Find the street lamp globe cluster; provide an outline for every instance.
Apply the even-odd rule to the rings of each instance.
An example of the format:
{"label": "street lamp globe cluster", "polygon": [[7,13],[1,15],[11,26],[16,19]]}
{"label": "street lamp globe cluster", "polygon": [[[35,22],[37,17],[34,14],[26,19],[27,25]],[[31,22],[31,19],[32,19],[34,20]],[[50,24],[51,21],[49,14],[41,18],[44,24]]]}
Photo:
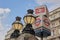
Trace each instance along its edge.
{"label": "street lamp globe cluster", "polygon": [[28,12],[26,16],[23,17],[25,18],[23,18],[25,23],[28,24],[33,24],[35,21],[36,19],[37,18],[33,16],[33,13],[34,11],[30,9],[26,11]]}
{"label": "street lamp globe cluster", "polygon": [[28,12],[26,16],[23,17],[25,18],[23,18],[26,25],[26,26],[23,30],[22,32],[25,33],[29,33],[35,35],[34,28],[33,30],[32,25],[35,21],[36,19],[37,18],[33,16],[33,10],[30,9],[26,11]]}
{"label": "street lamp globe cluster", "polygon": [[[31,9],[29,9],[28,11],[27,9],[27,13],[26,17],[25,15],[23,19],[26,25],[24,29],[23,28],[22,33],[28,33],[34,35],[35,35],[35,32],[33,28],[32,29],[32,25],[35,21],[36,19],[37,18],[33,16],[33,12],[35,12]],[[11,34],[10,38],[18,38],[20,35],[20,31],[23,27],[23,25],[24,24],[20,23],[21,19],[22,18],[17,16],[16,19],[16,21],[12,23],[13,29],[14,27],[14,32]]]}
{"label": "street lamp globe cluster", "polygon": [[21,17],[16,16],[18,17],[16,17],[16,22],[13,22],[12,25],[15,30],[21,30],[21,29],[23,26],[23,24],[18,21],[21,21]]}
{"label": "street lamp globe cluster", "polygon": [[22,29],[23,25],[24,24],[20,23],[21,19],[22,18],[17,16],[16,19],[16,21],[12,23],[12,24],[14,31],[11,35],[10,38],[18,38],[16,37],[20,36],[20,30]]}

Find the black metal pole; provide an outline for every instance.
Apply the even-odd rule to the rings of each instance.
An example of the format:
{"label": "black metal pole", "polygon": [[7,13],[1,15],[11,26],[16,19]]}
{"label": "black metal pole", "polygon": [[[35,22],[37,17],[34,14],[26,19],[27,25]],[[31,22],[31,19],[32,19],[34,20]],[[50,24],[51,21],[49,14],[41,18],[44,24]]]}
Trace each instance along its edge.
{"label": "black metal pole", "polygon": [[41,40],[43,40],[43,33],[41,31]]}

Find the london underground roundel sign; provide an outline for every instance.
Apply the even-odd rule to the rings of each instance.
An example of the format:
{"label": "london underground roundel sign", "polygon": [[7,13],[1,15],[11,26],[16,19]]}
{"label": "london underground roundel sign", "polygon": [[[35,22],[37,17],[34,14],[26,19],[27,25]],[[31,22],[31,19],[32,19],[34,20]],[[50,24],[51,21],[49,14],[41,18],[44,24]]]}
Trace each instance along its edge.
{"label": "london underground roundel sign", "polygon": [[49,19],[44,19],[44,24],[47,26],[51,25],[50,24],[48,20]]}
{"label": "london underground roundel sign", "polygon": [[39,17],[37,18],[36,19],[35,26],[38,27],[40,26],[41,20]]}

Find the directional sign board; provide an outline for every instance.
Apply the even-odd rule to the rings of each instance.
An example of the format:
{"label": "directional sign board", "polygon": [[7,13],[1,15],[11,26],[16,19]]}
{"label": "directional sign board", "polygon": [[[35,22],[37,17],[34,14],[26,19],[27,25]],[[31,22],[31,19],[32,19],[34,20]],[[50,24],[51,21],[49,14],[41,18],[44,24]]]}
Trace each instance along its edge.
{"label": "directional sign board", "polygon": [[38,18],[36,18],[35,26],[40,26],[41,24],[40,25],[41,21],[41,20],[38,16]]}

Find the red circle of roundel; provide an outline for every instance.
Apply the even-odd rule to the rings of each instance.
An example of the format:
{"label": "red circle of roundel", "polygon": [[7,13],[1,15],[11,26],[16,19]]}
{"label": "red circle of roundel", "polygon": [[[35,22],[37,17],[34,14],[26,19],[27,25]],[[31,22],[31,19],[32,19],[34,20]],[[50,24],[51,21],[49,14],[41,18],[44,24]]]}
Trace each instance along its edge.
{"label": "red circle of roundel", "polygon": [[40,18],[36,18],[35,26],[39,26],[41,21],[41,19]]}
{"label": "red circle of roundel", "polygon": [[48,19],[45,19],[44,22],[45,25],[48,26],[51,24],[49,22]]}

